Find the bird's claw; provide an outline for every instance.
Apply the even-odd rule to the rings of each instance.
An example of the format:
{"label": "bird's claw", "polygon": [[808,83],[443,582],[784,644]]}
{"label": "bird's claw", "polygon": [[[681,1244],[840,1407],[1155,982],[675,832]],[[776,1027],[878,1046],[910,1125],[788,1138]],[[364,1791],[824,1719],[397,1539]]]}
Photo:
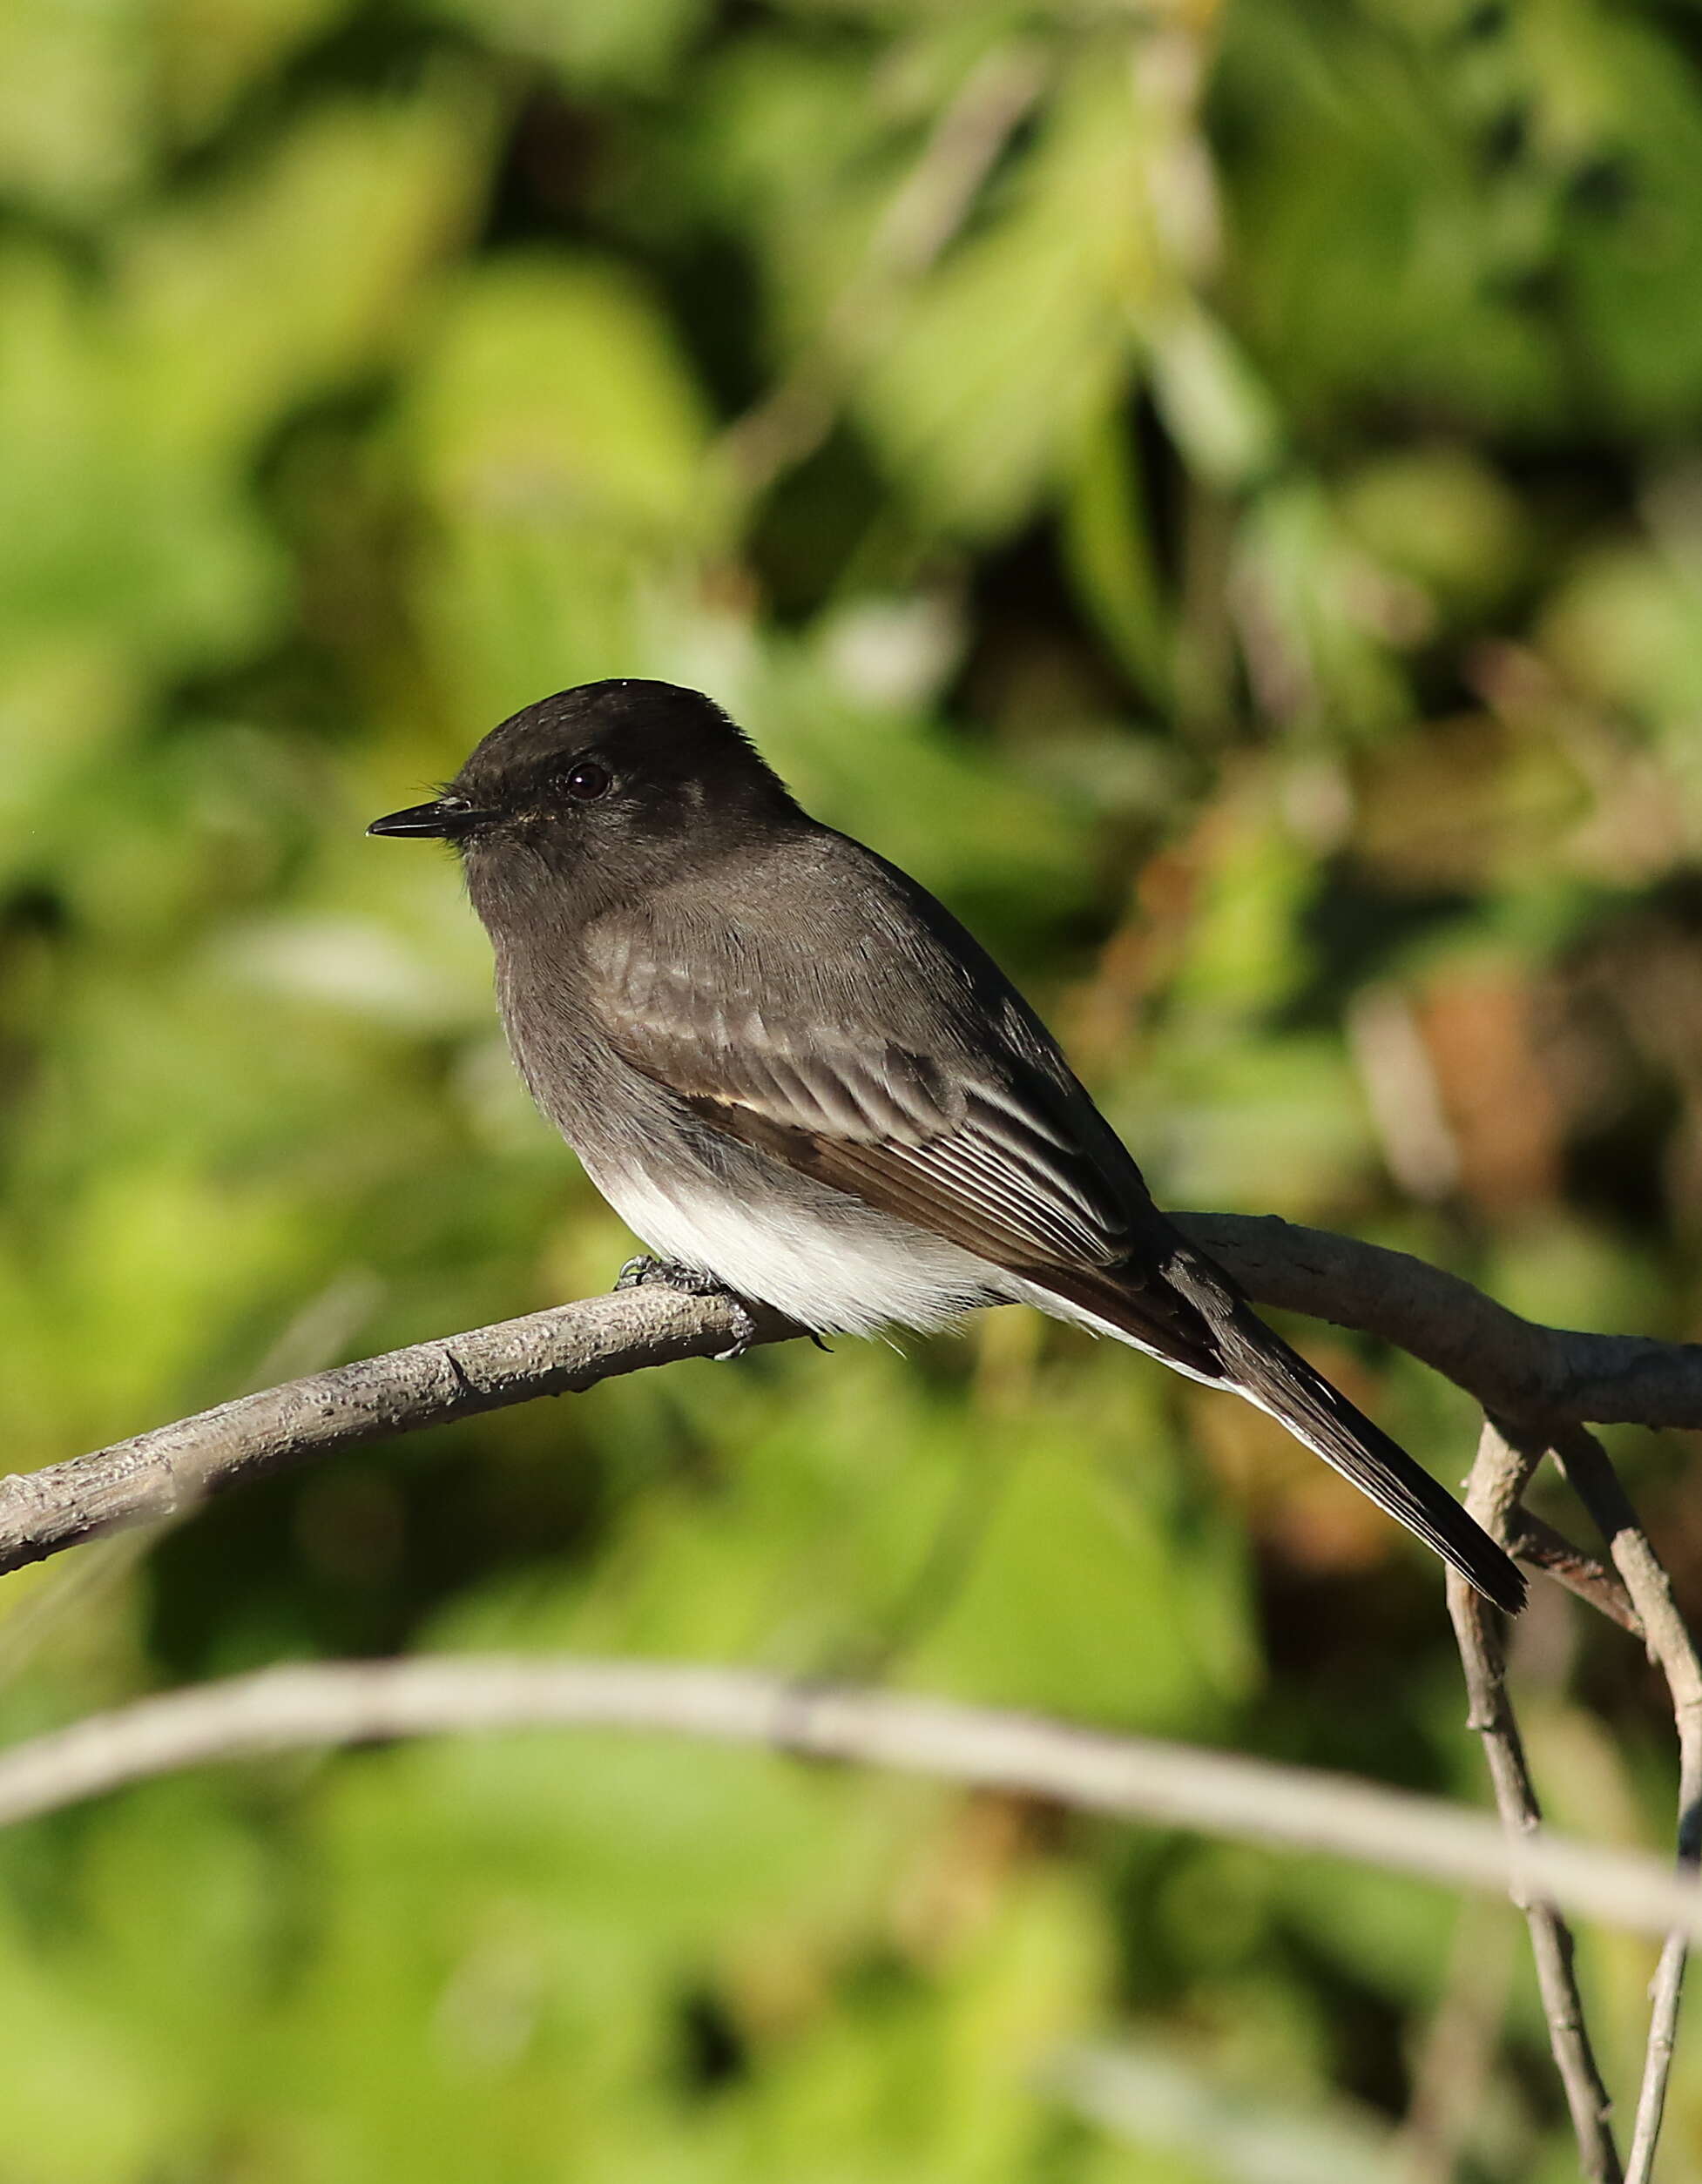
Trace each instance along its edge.
{"label": "bird's claw", "polygon": [[713,1355],[716,1362],[731,1362],[743,1356],[753,1343],[757,1331],[756,1323],[743,1298],[714,1276],[675,1262],[641,1253],[624,1263],[614,1286],[617,1292],[652,1285],[664,1286],[685,1295],[722,1299],[728,1304],[735,1338],[731,1347]]}

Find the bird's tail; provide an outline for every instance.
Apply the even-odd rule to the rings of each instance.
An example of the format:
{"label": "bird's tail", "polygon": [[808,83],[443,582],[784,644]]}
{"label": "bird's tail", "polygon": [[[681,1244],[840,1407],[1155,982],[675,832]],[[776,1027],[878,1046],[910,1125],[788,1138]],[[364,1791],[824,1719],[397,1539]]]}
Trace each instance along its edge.
{"label": "bird's tail", "polygon": [[[1178,1237],[1176,1250],[1163,1269],[1166,1286],[1194,1309],[1206,1339],[1190,1345],[1196,1361],[1180,1364],[1184,1372],[1233,1391],[1263,1410],[1449,1563],[1498,1607],[1515,1613],[1525,1603],[1526,1581],[1509,1556],[1435,1479],[1263,1322],[1227,1277]],[[1118,1284],[1114,1272],[1064,1284],[1049,1268],[1044,1284],[1114,1334],[1163,1358],[1167,1351],[1149,1308]],[[1197,1361],[1200,1351],[1211,1355],[1215,1370],[1202,1372]]]}

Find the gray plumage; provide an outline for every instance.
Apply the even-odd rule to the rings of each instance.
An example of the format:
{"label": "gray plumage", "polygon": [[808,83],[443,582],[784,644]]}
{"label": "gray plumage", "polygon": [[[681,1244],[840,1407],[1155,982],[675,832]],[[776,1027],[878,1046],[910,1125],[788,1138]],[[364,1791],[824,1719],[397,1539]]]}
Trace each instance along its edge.
{"label": "gray plumage", "polygon": [[1185,1242],[1153,1205],[1138,1170],[1037,1018],[972,936],[926,891],[870,850],[807,817],[737,728],[704,697],[659,683],[591,684],[542,701],[491,731],[438,801],[375,823],[375,832],[445,835],[462,851],[470,896],[496,948],[498,1001],[514,1056],[537,1102],[572,1145],[600,1191],[645,1243],[665,1257],[821,1332],[937,1326],[980,1304],[1019,1300],[1141,1348],[1195,1379],[1233,1390],[1272,1415],[1505,1608],[1521,1604],[1524,1583],[1509,1560],[1434,1480],[1260,1320],[1226,1275]]}

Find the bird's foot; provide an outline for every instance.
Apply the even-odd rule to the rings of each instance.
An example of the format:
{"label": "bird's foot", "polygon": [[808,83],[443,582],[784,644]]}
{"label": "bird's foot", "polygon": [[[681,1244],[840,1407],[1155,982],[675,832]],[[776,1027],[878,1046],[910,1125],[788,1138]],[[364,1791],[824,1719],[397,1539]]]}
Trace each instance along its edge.
{"label": "bird's foot", "polygon": [[614,1286],[617,1292],[652,1285],[664,1286],[680,1294],[724,1299],[730,1308],[735,1340],[728,1349],[714,1354],[716,1362],[733,1361],[743,1356],[755,1339],[757,1326],[746,1304],[737,1293],[714,1276],[681,1264],[642,1253],[626,1261],[620,1269]]}

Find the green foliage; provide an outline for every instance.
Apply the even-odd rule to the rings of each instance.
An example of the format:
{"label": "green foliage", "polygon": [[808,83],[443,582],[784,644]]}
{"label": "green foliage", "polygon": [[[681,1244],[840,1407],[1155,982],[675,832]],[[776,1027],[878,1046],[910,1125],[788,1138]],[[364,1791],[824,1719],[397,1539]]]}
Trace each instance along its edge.
{"label": "green foliage", "polygon": [[[289,1372],[602,1287],[629,1246],[515,1084],[490,1012],[487,952],[442,859],[361,838],[512,708],[567,682],[636,671],[708,687],[746,721],[807,800],[943,892],[1025,980],[1168,1201],[1275,1210],[1425,1251],[1545,1317],[1695,1333],[1702,1148],[1702,71],[1679,11],[1588,0],[1525,8],[1248,0],[1219,12],[799,0],[719,11],[686,0],[16,2],[0,15],[0,1353],[8,1461],[24,1469]],[[683,1745],[543,1736],[341,1756],[165,1783],[0,1839],[0,2093],[15,2169],[44,2184],[631,2183],[1235,2184],[1390,2176],[1437,2011],[1476,2010],[1491,2046],[1458,2173],[1488,2180],[1569,2173],[1530,1985],[1497,1915],[1384,1877],[1110,1829],[1009,1801]],[[469,1646],[567,1648],[851,1674],[1479,1794],[1432,1566],[1254,1414],[1013,1313],[949,1342],[686,1367],[357,1457],[199,1513],[140,1557],[111,1545],[6,1584],[0,1642],[9,1733],[161,1684],[291,1656]],[[1672,1769],[1629,1648],[1534,1621],[1533,1748],[1563,1819],[1658,1841]],[[1312,1328],[1300,1337],[1446,1478],[1465,1468],[1469,1408],[1414,1366]],[[1611,2076],[1632,2066],[1646,1952],[1602,1943],[1584,1967]],[[1631,1451],[1638,1488],[1693,1601],[1702,1555],[1672,1455]],[[1669,2117],[1674,2174],[1702,2150],[1702,2066],[1684,2052]]]}

